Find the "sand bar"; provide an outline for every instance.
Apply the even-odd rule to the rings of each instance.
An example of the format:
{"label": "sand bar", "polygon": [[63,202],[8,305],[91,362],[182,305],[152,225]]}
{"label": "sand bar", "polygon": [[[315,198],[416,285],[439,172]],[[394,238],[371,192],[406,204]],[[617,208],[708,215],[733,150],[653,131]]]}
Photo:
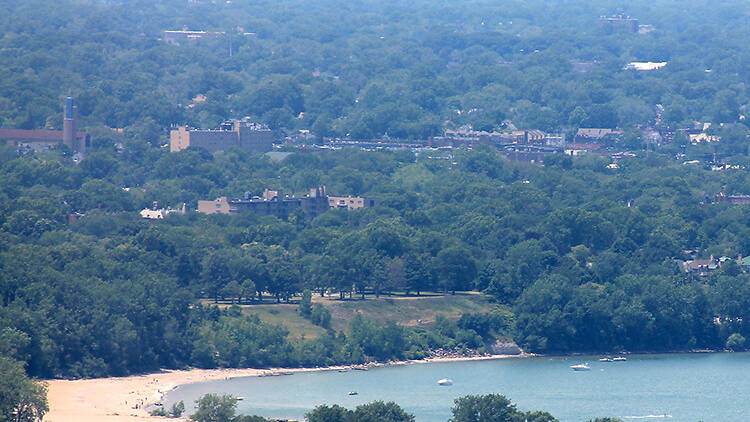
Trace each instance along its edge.
{"label": "sand bar", "polygon": [[[351,366],[321,368],[263,369],[212,369],[166,370],[156,373],[145,375],[78,380],[51,380],[47,381],[49,387],[48,396],[50,410],[44,417],[44,422],[97,422],[166,421],[166,418],[150,416],[145,409],[149,405],[160,401],[163,394],[180,385],[249,376],[258,376],[276,371],[296,372],[345,369]],[[419,363],[495,359],[528,356],[530,355],[493,355],[489,356],[432,358],[418,361],[394,362],[389,365]],[[382,363],[369,366],[382,366]],[[186,407],[192,407],[186,403]]]}

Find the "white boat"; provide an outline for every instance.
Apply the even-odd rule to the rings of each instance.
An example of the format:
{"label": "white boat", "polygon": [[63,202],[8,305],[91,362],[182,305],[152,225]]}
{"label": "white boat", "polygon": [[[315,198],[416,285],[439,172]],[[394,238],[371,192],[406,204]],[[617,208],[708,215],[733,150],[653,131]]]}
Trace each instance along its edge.
{"label": "white boat", "polygon": [[591,369],[590,368],[587,364],[583,363],[581,364],[579,364],[570,366],[570,368],[574,371],[588,371]]}
{"label": "white boat", "polygon": [[604,357],[599,359],[600,362],[612,362],[613,360],[613,359],[608,357]]}
{"label": "white boat", "polygon": [[625,357],[616,357],[611,360],[615,361],[627,361],[627,358]]}
{"label": "white boat", "polygon": [[441,386],[449,386],[453,384],[453,381],[449,378],[444,378],[437,381],[437,384]]}
{"label": "white boat", "polygon": [[354,391],[351,391],[347,393],[349,394],[347,395],[351,396],[358,395],[358,392]]}

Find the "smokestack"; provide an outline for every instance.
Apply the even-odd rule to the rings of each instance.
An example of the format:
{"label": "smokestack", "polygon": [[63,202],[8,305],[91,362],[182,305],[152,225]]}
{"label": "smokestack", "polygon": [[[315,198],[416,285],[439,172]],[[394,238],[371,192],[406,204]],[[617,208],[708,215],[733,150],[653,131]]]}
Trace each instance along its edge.
{"label": "smokestack", "polygon": [[63,126],[63,141],[64,145],[68,146],[71,150],[75,150],[74,146],[76,125],[75,118],[75,111],[74,101],[72,97],[67,97],[65,102]]}

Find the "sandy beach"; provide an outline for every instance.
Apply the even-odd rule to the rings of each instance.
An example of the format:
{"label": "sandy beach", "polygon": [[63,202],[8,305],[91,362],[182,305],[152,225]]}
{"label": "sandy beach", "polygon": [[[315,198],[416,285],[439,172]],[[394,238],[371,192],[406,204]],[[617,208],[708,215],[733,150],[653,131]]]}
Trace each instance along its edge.
{"label": "sandy beach", "polygon": [[[274,369],[212,369],[168,370],[146,375],[79,380],[51,380],[47,381],[49,387],[48,396],[50,410],[44,417],[45,422],[116,422],[154,420],[166,420],[166,418],[152,416],[144,409],[149,405],[160,401],[163,394],[180,385],[231,378],[262,375],[266,373],[279,371],[292,372],[335,370],[350,367],[342,367]],[[415,361],[396,362],[371,365],[375,366],[454,361],[497,359],[528,356],[530,355],[493,355],[489,356],[433,358]]]}

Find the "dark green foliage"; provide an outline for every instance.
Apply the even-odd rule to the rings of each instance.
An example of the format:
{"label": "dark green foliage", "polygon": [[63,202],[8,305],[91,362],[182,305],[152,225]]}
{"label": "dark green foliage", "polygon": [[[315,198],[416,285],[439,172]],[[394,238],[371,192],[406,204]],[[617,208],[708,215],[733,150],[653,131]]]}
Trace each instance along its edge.
{"label": "dark green foliage", "polygon": [[334,405],[330,406],[326,405],[319,405],[305,415],[306,422],[348,422],[351,413],[352,412],[338,405]]}
{"label": "dark green foliage", "polygon": [[307,318],[311,317],[312,311],[312,306],[311,302],[312,294],[311,290],[305,289],[302,293],[300,300],[299,306],[299,310],[300,314]]}
{"label": "dark green foliage", "polygon": [[[60,128],[60,98],[69,93],[77,98],[82,121],[98,132],[93,145],[97,152],[81,164],[87,176],[103,178],[118,167],[96,154],[114,149],[121,137],[141,139],[157,146],[163,142],[163,129],[174,123],[213,127],[225,118],[249,115],[275,128],[309,129],[318,136],[426,138],[440,134],[446,120],[451,128],[469,124],[478,130],[494,130],[508,118],[520,127],[550,131],[588,127],[633,127],[655,120],[657,103],[663,106],[662,120],[673,127],[699,118],[726,124],[722,134],[728,140],[718,148],[733,155],[747,151],[741,117],[747,100],[746,75],[735,58],[747,55],[747,45],[736,42],[749,34],[743,20],[748,6],[735,2],[717,8],[707,1],[692,2],[675,13],[668,2],[629,1],[626,12],[657,28],[653,34],[634,34],[597,28],[597,18],[622,7],[612,0],[599,2],[596,8],[581,0],[563,4],[538,0],[462,8],[454,4],[361,2],[342,9],[334,0],[325,0],[311,13],[288,13],[307,6],[302,0],[281,4],[232,3],[221,7],[170,0],[149,9],[128,3],[95,2],[48,7],[43,14],[34,12],[46,4],[38,0],[8,5],[0,16],[0,25],[7,35],[0,46],[5,51],[25,51],[5,57],[1,69],[5,77],[0,85],[0,126],[24,128]],[[183,23],[193,29],[232,33],[230,54],[229,36],[172,45],[161,40],[164,29],[179,29]],[[509,173],[495,160],[468,162],[472,171],[502,180]],[[665,70],[638,73],[621,69],[630,60],[669,61]],[[70,22],[48,36],[49,21]],[[365,180],[351,173],[352,187]],[[334,28],[320,26],[321,21],[338,22]],[[197,94],[205,95],[205,102],[193,102]],[[556,165],[569,166],[568,159],[558,159]],[[686,35],[684,27],[701,28]],[[105,127],[126,129],[115,134]],[[185,170],[199,174],[200,166]]]}
{"label": "dark green foliage", "polygon": [[[0,145],[0,324],[29,375],[44,377],[82,377],[116,375],[183,366],[312,365],[425,356],[433,348],[480,348],[497,336],[512,336],[529,351],[675,350],[742,346],[737,340],[750,336],[750,278],[734,258],[750,254],[750,212],[742,205],[700,203],[718,193],[748,194],[748,130],[743,121],[748,98],[746,3],[694,1],[675,11],[671,4],[641,0],[628,3],[628,13],[658,28],[654,34],[626,34],[592,30],[598,17],[620,7],[619,3],[516,1],[465,8],[449,2],[356,2],[348,7],[326,0],[311,11],[305,1],[213,4],[168,0],[146,8],[127,2],[48,2],[33,0],[1,5],[0,127],[59,128],[62,95],[77,98],[82,125],[95,139],[86,159],[75,165],[65,147],[19,157],[9,143]],[[164,130],[173,124],[213,127],[223,119],[249,116],[276,129],[308,129],[325,136],[426,138],[469,123],[479,130],[497,130],[507,118],[522,128],[574,132],[578,127],[619,125],[627,130],[619,144],[641,150],[645,141],[634,125],[650,125],[658,103],[665,107],[661,119],[674,130],[691,126],[693,120],[711,120],[721,143],[690,148],[687,134],[677,130],[672,151],[619,161],[618,171],[608,171],[606,158],[547,156],[542,167],[510,162],[492,147],[423,153],[375,151],[295,152],[281,161],[233,150],[211,154],[199,148],[169,154]],[[410,328],[356,319],[346,334],[329,332],[317,342],[289,338],[285,329],[197,302],[201,299],[228,304],[293,301],[304,290],[346,298],[482,290],[504,306],[502,315],[465,316],[457,322],[439,318],[434,327]],[[310,221],[298,213],[288,221],[253,215],[175,215],[154,223],[142,220],[136,212],[157,202],[163,206],[195,208],[198,199],[261,193],[265,187],[299,195],[320,184],[336,195],[368,195],[381,199],[381,206],[354,211],[333,210]],[[226,32],[239,25],[256,36],[235,35],[231,58],[223,39],[176,46],[159,41],[164,31],[184,25]],[[721,269],[706,277],[684,273],[675,261],[687,259],[686,250],[698,250],[697,258],[729,256]],[[722,157],[743,167],[718,172],[670,161],[683,145],[689,158]],[[308,306],[306,296],[301,311],[317,325],[330,328],[331,312],[322,305]],[[621,70],[628,60],[670,61],[664,70],[638,73]],[[582,72],[574,68],[584,62],[592,67]],[[193,103],[199,93],[208,100]]]}
{"label": "dark green foliage", "polygon": [[473,395],[461,397],[455,400],[455,405],[452,409],[452,417],[448,422],[524,422],[526,414],[517,410],[515,406],[504,396],[497,394],[489,394],[487,395],[477,396]]}
{"label": "dark green foliage", "polygon": [[404,411],[400,406],[393,402],[388,402],[377,401],[358,406],[352,411],[344,408],[338,405],[326,406],[328,405],[320,405],[305,415],[306,422],[414,422],[414,416]]}
{"label": "dark green foliage", "polygon": [[315,304],[312,309],[310,315],[310,319],[313,324],[320,326],[324,328],[330,328],[331,315],[330,311],[324,306],[320,304]]}
{"label": "dark green foliage", "polygon": [[746,340],[743,336],[737,333],[732,333],[727,340],[726,345],[726,349],[734,351],[739,351],[745,349]]}
{"label": "dark green foliage", "polygon": [[352,416],[352,420],[358,422],[414,422],[414,416],[405,412],[400,406],[393,402],[388,402],[377,401],[363,405],[357,406],[354,411]]}
{"label": "dark green foliage", "polygon": [[[164,188],[180,182],[150,173],[155,161],[185,172],[198,165],[213,178],[211,189],[248,189],[284,173],[283,183],[292,183],[314,161],[333,169],[356,165],[375,183],[366,194],[389,195],[401,210],[384,206],[356,211],[336,210],[297,225],[270,217],[186,214],[152,224],[139,219],[128,204],[107,203],[114,211],[77,209],[62,200],[80,186],[61,187],[49,181],[27,187],[20,184],[3,185],[13,193],[0,209],[3,236],[0,244],[1,294],[0,322],[29,338],[21,352],[29,374],[46,377],[123,375],[161,367],[216,366],[314,365],[424,356],[430,348],[483,349],[497,337],[513,337],[528,351],[571,351],[664,350],[725,347],[730,334],[750,335],[750,295],[745,270],[730,261],[709,277],[688,276],[674,262],[686,248],[698,248],[733,257],[745,251],[746,212],[742,206],[700,205],[699,189],[731,183],[737,176],[668,164],[653,169],[640,159],[624,161],[619,175],[599,173],[580,160],[569,170],[504,163],[500,166],[510,179],[501,186],[484,170],[470,169],[431,167],[433,161],[404,162],[395,153],[351,151],[293,154],[290,162],[271,163],[234,152],[205,157],[198,153],[174,154],[150,150],[143,157],[119,156],[117,165],[104,181],[81,175],[75,183],[114,187],[128,176],[142,177],[149,189],[126,192],[137,210],[158,199],[200,197],[196,191]],[[287,338],[287,330],[227,311],[196,305],[196,298],[238,304],[294,300],[304,289],[345,297],[481,289],[506,306],[505,311],[436,325],[436,331],[354,320],[347,336],[334,335],[322,344]],[[3,165],[3,175],[13,181],[46,168],[66,168],[68,162],[54,153],[12,159]],[[311,301],[310,320],[321,327],[330,328],[330,309]],[[65,217],[72,211],[87,211],[86,216],[67,226]],[[418,208],[427,218],[410,222],[408,216]],[[334,186],[340,179],[333,171],[321,172]],[[648,214],[625,203],[654,207]],[[232,168],[239,178],[226,185]],[[181,170],[183,159],[192,165]]]}

